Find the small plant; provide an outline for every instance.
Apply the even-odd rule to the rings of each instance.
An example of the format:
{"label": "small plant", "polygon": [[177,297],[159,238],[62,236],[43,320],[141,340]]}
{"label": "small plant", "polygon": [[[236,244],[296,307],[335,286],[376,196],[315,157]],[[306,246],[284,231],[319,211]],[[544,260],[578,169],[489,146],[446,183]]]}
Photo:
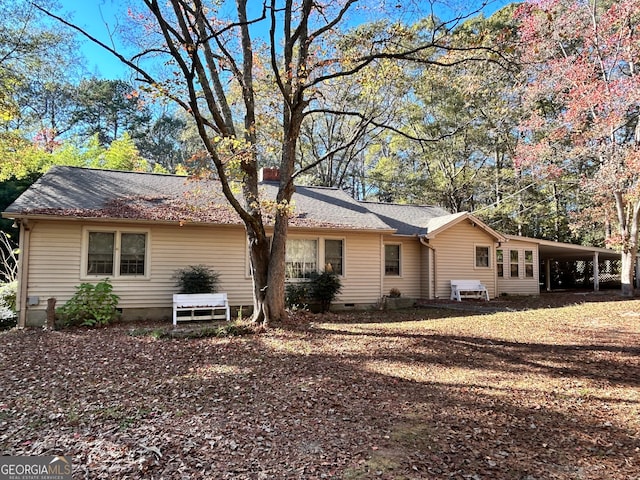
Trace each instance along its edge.
{"label": "small plant", "polygon": [[108,279],[96,284],[87,283],[83,283],[76,287],[76,292],[73,297],[62,306],[56,310],[56,314],[65,326],[100,326],[108,324],[118,316],[117,307],[119,297],[113,293],[113,288]]}
{"label": "small plant", "polygon": [[309,285],[310,289],[310,296],[320,304],[321,312],[325,312],[329,310],[331,304],[336,298],[342,287],[340,279],[335,273],[329,271],[325,271],[321,273],[313,272],[309,275],[310,281]]}
{"label": "small plant", "polygon": [[309,285],[307,281],[303,283],[292,283],[286,285],[285,294],[285,305],[292,310],[303,310],[307,308],[309,301]]}
{"label": "small plant", "polygon": [[401,292],[400,290],[396,288],[392,288],[389,293],[389,297],[394,298],[400,298],[401,296]]}
{"label": "small plant", "polygon": [[17,286],[17,281],[13,281],[5,284],[0,284],[0,328],[10,328],[16,325],[16,308]]}
{"label": "small plant", "polygon": [[174,274],[174,278],[179,289],[178,293],[185,294],[212,293],[216,293],[219,282],[219,274],[210,268],[204,265],[196,265],[177,270]]}

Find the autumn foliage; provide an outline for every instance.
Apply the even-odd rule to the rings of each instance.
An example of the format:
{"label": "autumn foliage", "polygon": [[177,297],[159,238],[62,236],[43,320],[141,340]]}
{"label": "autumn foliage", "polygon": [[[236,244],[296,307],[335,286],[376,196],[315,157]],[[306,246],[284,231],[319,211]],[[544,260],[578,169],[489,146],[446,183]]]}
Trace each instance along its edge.
{"label": "autumn foliage", "polygon": [[638,219],[640,211],[640,161],[638,116],[640,105],[640,86],[637,68],[640,51],[640,40],[637,32],[640,21],[640,2],[636,0],[612,1],[537,0],[524,3],[515,14],[520,23],[520,39],[525,70],[524,102],[531,114],[520,124],[524,141],[519,145],[519,168],[531,170],[547,178],[562,175],[569,176],[592,196],[592,208],[587,208],[587,213],[602,225],[616,224],[618,231],[607,239],[623,251],[623,289],[629,293],[637,244]]}

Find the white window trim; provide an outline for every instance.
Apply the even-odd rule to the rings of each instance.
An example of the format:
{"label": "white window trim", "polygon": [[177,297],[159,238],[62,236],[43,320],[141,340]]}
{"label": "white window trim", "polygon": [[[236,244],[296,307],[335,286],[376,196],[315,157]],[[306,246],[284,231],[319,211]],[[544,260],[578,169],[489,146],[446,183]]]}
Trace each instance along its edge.
{"label": "white window trim", "polygon": [[[492,270],[492,246],[487,244],[474,244],[473,249],[473,263],[474,269],[481,270]],[[488,259],[487,266],[477,266],[477,248],[486,248],[488,253]]]}
{"label": "white window trim", "polygon": [[[151,233],[149,229],[130,227],[84,226],[82,230],[80,273],[80,280],[92,280],[108,278],[112,280],[149,280],[151,276],[151,257],[150,253],[151,247]],[[93,275],[87,273],[88,263],[88,252],[89,232],[106,232],[115,234],[114,259],[114,271],[112,275],[100,274]],[[119,271],[120,267],[120,246],[122,233],[144,234],[146,236],[145,253],[145,271],[144,275],[120,275]]]}
{"label": "white window trim", "polygon": [[[321,263],[320,259],[324,257],[320,255],[321,243],[323,246],[323,242],[320,241],[320,237],[314,236],[287,236],[287,247],[289,243],[289,240],[297,240],[316,241],[316,271],[320,271],[319,266],[320,268]],[[306,278],[288,278],[286,275],[286,251],[285,253],[285,282],[290,283],[296,283],[305,282],[309,280]],[[324,251],[324,248],[321,249]]]}
{"label": "white window trim", "polygon": [[[536,279],[536,272],[535,263],[536,259],[535,250],[531,248],[524,248],[522,257],[523,259],[523,279]],[[533,273],[531,277],[527,276],[526,270],[528,264],[532,266],[532,273]],[[531,256],[532,258],[530,264],[526,259],[526,253],[531,251]]]}
{"label": "white window trim", "polygon": [[[346,260],[347,242],[346,238],[341,236],[314,236],[290,235],[286,240],[313,240],[317,242],[317,256],[316,263],[319,272],[324,271],[325,265],[325,240],[338,240],[342,241],[342,274],[337,276],[341,278],[347,278],[347,264]],[[247,247],[245,250],[245,279],[251,279],[250,256],[249,247],[247,243]],[[286,278],[286,282],[296,282],[305,281],[305,279],[292,279]],[[272,240],[272,235],[268,235],[270,244]]]}
{"label": "white window trim", "polygon": [[[497,278],[500,279],[508,278],[509,277],[505,273],[505,255],[506,249],[502,247],[495,249],[495,263],[496,267],[495,272]],[[502,271],[503,275],[501,276],[498,275],[498,265],[502,264]],[[502,262],[498,262],[498,251],[502,251]]]}
{"label": "white window trim", "polygon": [[[383,275],[386,278],[403,278],[403,246],[402,242],[383,242],[383,259],[382,263]],[[386,274],[386,255],[385,246],[397,245],[399,247],[398,252],[399,260],[398,258],[399,267],[399,271],[398,275],[392,274]]]}
{"label": "white window trim", "polygon": [[326,264],[326,259],[325,240],[338,240],[342,241],[342,274],[338,275],[339,278],[347,278],[346,257],[346,247],[347,243],[345,237],[331,236],[321,237],[321,240],[319,248],[319,255],[322,260],[322,270],[324,271]]}
{"label": "white window trim", "polygon": [[[508,269],[509,274],[509,278],[518,279],[522,279],[524,274],[523,269],[523,255],[521,255],[522,249],[509,249],[509,271]],[[511,261],[511,252],[514,251],[518,253],[518,263],[517,261],[518,269],[518,276],[511,276],[511,265],[512,265],[517,263]]]}

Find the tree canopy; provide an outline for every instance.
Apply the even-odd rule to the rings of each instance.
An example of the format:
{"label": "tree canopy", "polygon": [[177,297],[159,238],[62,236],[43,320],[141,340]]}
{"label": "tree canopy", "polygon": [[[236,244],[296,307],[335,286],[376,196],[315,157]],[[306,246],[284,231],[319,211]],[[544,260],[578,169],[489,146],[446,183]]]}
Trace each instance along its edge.
{"label": "tree canopy", "polygon": [[[472,211],[499,231],[555,240],[617,246],[627,254],[626,271],[637,248],[637,197],[638,90],[636,69],[638,0],[610,1],[532,0],[483,14],[493,2],[466,3],[464,13],[438,2],[380,3],[351,0],[324,2],[283,0],[219,2],[200,0],[132,1],[122,25],[127,37],[113,37],[108,44],[78,27],[52,4],[37,2],[5,7],[5,34],[0,37],[0,81],[4,82],[0,102],[0,179],[33,178],[53,164],[153,171],[186,171],[215,178],[246,227],[254,282],[255,320],[265,322],[284,318],[284,257],[294,183],[341,187],[358,199],[440,205],[451,211]],[[74,44],[93,40],[131,69],[131,80],[107,79],[76,75],[78,61]],[[276,199],[262,198],[257,175],[262,166],[279,166],[281,178]]]}

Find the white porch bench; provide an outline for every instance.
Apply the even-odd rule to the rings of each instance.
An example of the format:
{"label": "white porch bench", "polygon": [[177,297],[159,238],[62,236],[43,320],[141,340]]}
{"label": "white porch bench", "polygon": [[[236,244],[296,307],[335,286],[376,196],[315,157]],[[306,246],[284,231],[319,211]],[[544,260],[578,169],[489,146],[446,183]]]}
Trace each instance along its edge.
{"label": "white porch bench", "polygon": [[[223,319],[230,320],[230,309],[226,293],[214,293],[210,294],[173,294],[173,325],[176,326],[178,321],[212,320],[217,319]],[[189,312],[188,315],[178,315],[179,312]]]}
{"label": "white porch bench", "polygon": [[489,302],[489,295],[485,286],[478,280],[451,280],[451,295],[450,299],[460,301],[464,298],[483,298]]}

